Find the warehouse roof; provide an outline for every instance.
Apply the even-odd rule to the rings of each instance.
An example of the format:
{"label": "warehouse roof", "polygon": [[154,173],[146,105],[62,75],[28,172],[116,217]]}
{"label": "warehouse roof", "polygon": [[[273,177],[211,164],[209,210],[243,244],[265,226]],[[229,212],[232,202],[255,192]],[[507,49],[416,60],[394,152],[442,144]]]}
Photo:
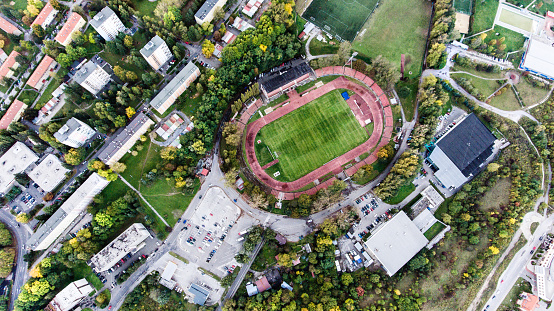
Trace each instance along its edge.
{"label": "warehouse roof", "polygon": [[554,55],[554,47],[550,41],[543,39],[534,37],[530,39],[530,40],[525,54],[520,65],[521,69],[526,70],[537,73],[546,78],[550,79],[554,79],[554,57],[551,56]]}

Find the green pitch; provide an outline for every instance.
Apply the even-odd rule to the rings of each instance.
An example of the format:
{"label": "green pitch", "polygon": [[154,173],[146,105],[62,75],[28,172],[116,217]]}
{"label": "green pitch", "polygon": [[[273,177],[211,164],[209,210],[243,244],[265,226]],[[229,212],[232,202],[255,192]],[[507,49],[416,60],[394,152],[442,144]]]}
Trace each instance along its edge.
{"label": "green pitch", "polygon": [[[368,133],[359,124],[348,105],[341,95],[344,90],[334,90],[264,126],[257,135],[256,140],[261,140],[273,153],[278,155],[279,163],[266,170],[273,178],[273,172],[279,170],[281,175],[275,179],[282,181],[293,181],[301,177],[354,148],[366,141],[369,137]],[[260,158],[258,151],[256,156]]]}
{"label": "green pitch", "polygon": [[305,19],[313,23],[322,29],[345,40],[351,41],[356,37],[357,33],[364,24],[373,11],[378,1],[379,0],[313,0],[303,15]]}

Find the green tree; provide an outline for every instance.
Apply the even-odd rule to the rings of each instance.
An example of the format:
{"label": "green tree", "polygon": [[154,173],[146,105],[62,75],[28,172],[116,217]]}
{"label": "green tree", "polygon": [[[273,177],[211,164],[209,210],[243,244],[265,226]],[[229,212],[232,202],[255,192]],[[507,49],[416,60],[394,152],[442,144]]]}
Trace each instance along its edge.
{"label": "green tree", "polygon": [[375,79],[379,86],[385,89],[390,89],[398,82],[401,77],[401,75],[397,68],[391,63],[386,59],[380,55],[373,60],[372,65]]}
{"label": "green tree", "polygon": [[11,248],[3,248],[5,249],[0,249],[0,278],[5,278],[11,273],[13,266],[15,255],[15,250]]}
{"label": "green tree", "polygon": [[29,222],[30,220],[28,213],[22,212],[16,216],[16,221],[24,224]]}
{"label": "green tree", "polygon": [[350,273],[343,273],[341,277],[341,282],[346,286],[350,285],[354,280]]}
{"label": "green tree", "polygon": [[70,165],[74,165],[73,166],[81,164],[83,162],[86,155],[86,150],[83,148],[71,148],[64,156],[65,162]]}
{"label": "green tree", "polygon": [[208,40],[204,40],[204,41],[202,44],[202,52],[206,58],[211,58],[215,49],[215,48],[214,44],[210,41]]}

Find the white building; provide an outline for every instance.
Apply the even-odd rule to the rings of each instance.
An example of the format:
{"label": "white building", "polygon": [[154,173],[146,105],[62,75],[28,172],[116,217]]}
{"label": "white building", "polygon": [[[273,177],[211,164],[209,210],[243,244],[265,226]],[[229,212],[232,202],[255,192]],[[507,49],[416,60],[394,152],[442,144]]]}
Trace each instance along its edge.
{"label": "white building", "polygon": [[201,25],[205,23],[205,22],[209,22],[208,23],[212,21],[214,16],[214,12],[217,7],[221,8],[225,5],[227,0],[207,0],[196,13],[195,15],[195,19],[197,23]]}
{"label": "white building", "polygon": [[71,118],[53,135],[57,140],[66,145],[74,148],[78,148],[84,145],[84,143],[95,135],[96,131],[83,122],[75,118]]}
{"label": "white building", "polygon": [[44,160],[31,171],[28,175],[41,189],[47,192],[51,191],[60,183],[66,178],[66,174],[70,171],[64,167],[61,161],[53,154],[49,154]]}
{"label": "white building", "polygon": [[68,311],[72,309],[92,292],[95,291],[94,290],[85,279],[81,279],[71,283],[67,286],[55,296],[45,309],[45,310],[50,311]]}
{"label": "white building", "polygon": [[525,70],[550,80],[554,80],[554,43],[546,38],[534,36],[527,41],[527,47],[520,64],[520,69]]}
{"label": "white building", "polygon": [[119,33],[125,31],[125,27],[114,11],[106,5],[101,11],[96,14],[90,22],[90,25],[103,37],[105,41],[110,41],[115,39]]}
{"label": "white building", "polygon": [[76,73],[73,80],[91,93],[96,96],[110,81],[111,77],[98,63],[93,60],[90,60],[82,66],[80,70]]}
{"label": "white building", "polygon": [[142,55],[154,70],[157,70],[170,60],[173,56],[167,45],[165,41],[161,39],[158,35],[154,36],[140,51]]}
{"label": "white building", "polygon": [[150,101],[150,104],[158,113],[163,114],[176,100],[180,96],[200,75],[200,70],[193,62],[189,62],[161,91]]}
{"label": "white building", "polygon": [[136,223],[132,225],[122,233],[108,245],[90,259],[91,265],[96,272],[102,272],[107,270],[114,266],[118,261],[130,252],[135,252],[144,246],[144,241],[151,236],[147,229],[140,223]]}
{"label": "white building", "polygon": [[87,207],[95,196],[103,190],[110,182],[95,173],[93,173],[61,206],[42,226],[40,226],[27,242],[27,246],[31,249],[36,251],[48,248],[65,230],[69,228],[72,223],[80,214],[85,212]]}
{"label": "white building", "polygon": [[387,274],[392,276],[399,270],[424,247],[427,245],[428,241],[423,234],[402,210],[391,219],[376,230],[365,243],[371,256],[379,261]]}
{"label": "white building", "polygon": [[0,157],[0,193],[6,193],[9,191],[15,180],[15,175],[24,171],[33,163],[37,161],[39,158],[36,154],[23,143],[18,141]]}

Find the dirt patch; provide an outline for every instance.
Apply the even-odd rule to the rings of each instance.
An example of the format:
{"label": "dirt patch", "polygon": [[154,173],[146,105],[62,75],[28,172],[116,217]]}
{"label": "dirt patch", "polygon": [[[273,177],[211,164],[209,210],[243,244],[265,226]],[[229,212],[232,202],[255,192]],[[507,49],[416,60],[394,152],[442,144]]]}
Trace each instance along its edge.
{"label": "dirt patch", "polygon": [[487,211],[493,209],[500,209],[498,208],[509,203],[509,199],[511,184],[511,180],[508,178],[499,179],[492,189],[488,191],[483,197],[480,202],[480,210]]}

